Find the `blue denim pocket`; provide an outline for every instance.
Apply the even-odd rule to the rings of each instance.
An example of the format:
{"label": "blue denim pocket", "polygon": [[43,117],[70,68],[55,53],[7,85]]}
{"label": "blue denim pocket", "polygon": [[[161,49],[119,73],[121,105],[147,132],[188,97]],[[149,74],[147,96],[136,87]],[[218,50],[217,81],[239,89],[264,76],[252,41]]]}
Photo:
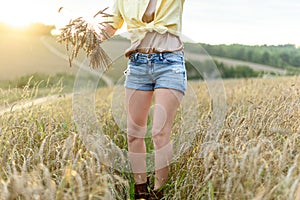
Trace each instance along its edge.
{"label": "blue denim pocket", "polygon": [[179,51],[181,52],[167,53],[163,54],[163,57],[164,63],[168,63],[173,64],[180,63],[180,64],[184,63],[184,57],[183,52]]}

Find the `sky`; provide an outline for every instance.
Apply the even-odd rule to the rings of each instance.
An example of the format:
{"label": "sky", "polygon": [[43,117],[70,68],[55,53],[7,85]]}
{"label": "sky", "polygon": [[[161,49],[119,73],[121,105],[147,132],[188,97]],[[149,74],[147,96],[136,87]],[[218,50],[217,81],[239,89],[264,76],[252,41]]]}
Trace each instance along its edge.
{"label": "sky", "polygon": [[[195,42],[199,42],[211,44],[231,44],[236,43],[250,45],[269,45],[292,44],[300,47],[300,26],[299,22],[300,16],[300,0],[185,0],[183,16],[183,25],[182,32],[184,36]],[[10,0],[0,7],[0,22],[5,22],[15,26],[23,26],[29,23],[35,22],[39,22],[51,25],[61,26],[67,22],[65,15],[60,14],[57,12],[60,7],[65,7],[69,14],[67,18],[72,18],[82,16],[91,16],[99,10],[104,8],[110,5],[111,0]],[[119,33],[126,31],[125,25]]]}

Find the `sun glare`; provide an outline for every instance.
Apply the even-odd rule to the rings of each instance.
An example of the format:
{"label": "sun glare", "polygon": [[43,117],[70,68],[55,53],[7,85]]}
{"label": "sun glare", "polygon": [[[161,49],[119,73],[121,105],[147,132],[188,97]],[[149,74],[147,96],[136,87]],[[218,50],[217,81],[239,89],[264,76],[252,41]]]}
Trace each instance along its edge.
{"label": "sun glare", "polygon": [[20,20],[12,19],[10,20],[6,20],[8,21],[4,22],[11,26],[15,28],[24,28],[31,24],[32,22],[24,20]]}
{"label": "sun glare", "polygon": [[18,28],[23,28],[34,22],[34,21],[38,19],[36,16],[34,8],[35,6],[31,0],[26,1],[12,0],[11,1],[7,1],[5,5],[2,7],[1,5],[0,12],[0,21],[5,23],[13,27]]}

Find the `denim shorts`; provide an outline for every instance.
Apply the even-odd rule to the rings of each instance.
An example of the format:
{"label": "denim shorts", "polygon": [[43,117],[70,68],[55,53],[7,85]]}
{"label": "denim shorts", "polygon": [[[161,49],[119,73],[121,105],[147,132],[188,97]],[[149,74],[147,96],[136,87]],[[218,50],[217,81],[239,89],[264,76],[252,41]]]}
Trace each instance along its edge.
{"label": "denim shorts", "polygon": [[177,52],[153,53],[154,54],[134,53],[129,57],[128,67],[125,72],[126,78],[125,83],[125,87],[133,89],[140,90],[152,91],[159,88],[163,88],[174,89],[179,91],[185,94],[187,81],[186,71],[184,59],[184,54],[182,50]]}

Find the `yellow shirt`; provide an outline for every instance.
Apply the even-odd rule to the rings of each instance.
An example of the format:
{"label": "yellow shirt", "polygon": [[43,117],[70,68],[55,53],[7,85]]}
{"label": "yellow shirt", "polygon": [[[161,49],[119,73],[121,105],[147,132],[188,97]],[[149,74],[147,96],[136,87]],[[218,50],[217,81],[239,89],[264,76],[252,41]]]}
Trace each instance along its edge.
{"label": "yellow shirt", "polygon": [[150,0],[114,0],[113,6],[111,8],[111,13],[114,17],[109,17],[104,21],[110,21],[112,26],[117,29],[121,28],[125,20],[127,27],[129,33],[132,42],[141,41],[145,36],[147,32],[155,31],[162,34],[169,32],[175,35],[180,36],[181,31],[182,27],[182,16],[184,0],[157,0],[157,4],[153,21],[149,23],[143,22],[142,19]]}

